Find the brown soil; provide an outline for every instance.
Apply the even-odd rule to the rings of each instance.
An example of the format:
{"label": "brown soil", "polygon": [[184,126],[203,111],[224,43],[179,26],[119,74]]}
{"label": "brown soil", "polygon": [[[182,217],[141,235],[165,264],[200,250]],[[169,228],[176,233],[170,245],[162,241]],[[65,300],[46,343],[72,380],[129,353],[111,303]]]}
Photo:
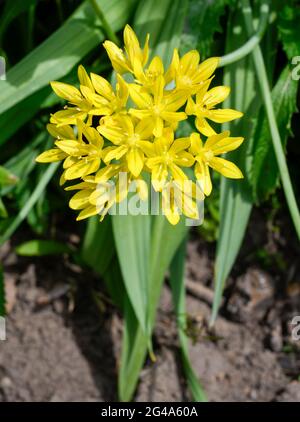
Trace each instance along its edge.
{"label": "brown soil", "polygon": [[[208,329],[210,292],[213,275],[213,248],[194,235],[189,243],[186,276],[188,283],[187,309],[189,322],[189,334],[193,343],[190,352],[193,365],[211,401],[300,401],[300,343],[292,342],[290,334],[290,322],[293,315],[300,314],[299,264],[297,258],[297,251],[291,243],[288,249],[282,238],[267,234],[265,240],[258,236],[257,220],[254,216],[256,231],[251,225],[241,255],[229,281],[220,316],[213,331]],[[71,263],[67,257],[33,259],[17,257],[9,243],[1,249],[0,258],[4,265],[9,315],[7,319],[7,340],[0,343],[0,401],[107,401],[116,400],[116,381],[121,329],[121,319],[116,309],[111,306],[98,279],[91,273]],[[166,284],[163,292],[154,339],[157,363],[146,362],[136,395],[136,401],[180,401],[191,400],[183,376],[169,288]],[[266,271],[266,265],[254,253],[257,249],[257,242],[264,247],[273,261],[266,264],[273,271]],[[279,264],[283,254],[285,266]],[[260,233],[271,233],[262,227]]]}

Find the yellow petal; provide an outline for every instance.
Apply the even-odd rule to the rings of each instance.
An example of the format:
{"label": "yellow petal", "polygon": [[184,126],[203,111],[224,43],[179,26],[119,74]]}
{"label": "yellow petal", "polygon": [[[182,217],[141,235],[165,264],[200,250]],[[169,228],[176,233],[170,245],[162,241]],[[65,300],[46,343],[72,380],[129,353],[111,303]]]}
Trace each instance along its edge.
{"label": "yellow petal", "polygon": [[125,73],[131,70],[127,62],[123,52],[119,47],[112,42],[110,41],[104,41],[103,45],[111,61],[112,65],[116,71],[117,72],[121,74]]}
{"label": "yellow petal", "polygon": [[161,118],[157,116],[154,121],[154,125],[153,132],[154,136],[159,137],[161,137],[163,132],[163,122],[162,118]]}
{"label": "yellow petal", "polygon": [[89,198],[91,194],[91,191],[89,190],[81,190],[75,194],[71,199],[69,203],[70,208],[75,210],[82,209],[90,205],[89,202]]}
{"label": "yellow petal", "polygon": [[79,214],[76,219],[77,221],[81,221],[82,220],[98,214],[97,208],[94,206],[88,206],[88,207],[82,210]]}
{"label": "yellow petal", "polygon": [[152,104],[152,100],[150,95],[144,92],[141,87],[135,84],[129,84],[129,92],[130,96],[135,104],[141,109],[146,109],[150,108]]}
{"label": "yellow petal", "polygon": [[55,138],[58,139],[75,139],[75,135],[73,130],[71,126],[67,125],[59,127],[56,125],[52,124],[48,124],[47,127],[48,132]]}
{"label": "yellow petal", "polygon": [[241,117],[244,115],[240,112],[232,109],[218,109],[216,110],[210,110],[209,113],[209,119],[213,121],[213,122],[220,123],[228,122]]}
{"label": "yellow petal", "polygon": [[85,69],[81,64],[78,68],[78,77],[81,85],[88,87],[91,91],[94,91],[94,88],[90,78],[87,73]]}
{"label": "yellow petal", "polygon": [[171,124],[179,122],[187,119],[187,115],[183,112],[177,112],[165,111],[161,113],[161,117],[169,123]]}
{"label": "yellow petal", "polygon": [[211,148],[215,155],[220,155],[225,153],[236,149],[241,145],[245,138],[241,137],[229,137],[223,139],[216,144]]}
{"label": "yellow petal", "polygon": [[197,133],[193,133],[190,135],[191,145],[190,150],[193,155],[197,155],[201,152],[203,145],[202,141],[199,134]]}
{"label": "yellow petal", "polygon": [[210,89],[203,97],[203,103],[209,108],[213,107],[217,104],[221,103],[222,102],[229,96],[230,92],[230,88],[226,86],[220,86]]}
{"label": "yellow petal", "polygon": [[51,86],[54,92],[60,97],[69,101],[70,102],[74,102],[79,101],[83,98],[79,90],[73,86],[68,84],[53,81],[52,83],[51,81]]}
{"label": "yellow petal", "polygon": [[66,180],[71,180],[82,177],[88,175],[97,171],[100,165],[100,159],[96,159],[90,160],[86,160],[84,159],[73,165],[69,168],[66,170],[65,175]]}
{"label": "yellow petal", "polygon": [[213,129],[207,121],[206,119],[197,117],[195,121],[196,129],[197,127],[198,131],[208,137],[216,134],[215,130]]}
{"label": "yellow petal", "polygon": [[152,171],[152,175],[151,180],[153,186],[156,191],[160,191],[166,181],[168,175],[168,171],[166,166],[164,164],[160,164],[158,165],[153,167]]}
{"label": "yellow petal", "polygon": [[199,53],[195,50],[191,50],[182,57],[180,61],[180,73],[184,75],[193,75],[199,63],[200,59]]}
{"label": "yellow petal", "polygon": [[55,142],[56,146],[67,154],[73,156],[77,156],[86,155],[87,151],[83,145],[77,141],[69,140],[62,140],[64,141],[59,141]]}
{"label": "yellow petal", "polygon": [[243,175],[239,168],[233,163],[225,159],[219,157],[215,157],[210,160],[209,165],[224,176],[230,178],[236,179],[243,178]]}
{"label": "yellow petal", "polygon": [[143,152],[139,149],[137,148],[131,148],[127,154],[126,156],[128,164],[128,167],[130,171],[135,177],[139,176],[143,168],[144,164],[144,156]]}
{"label": "yellow petal", "polygon": [[91,72],[91,77],[92,83],[97,93],[110,100],[114,98],[114,93],[112,88],[109,82],[104,78],[99,75],[92,73]]}
{"label": "yellow petal", "polygon": [[121,128],[101,125],[102,126],[98,126],[97,129],[103,136],[112,142],[117,145],[124,139],[124,134]]}
{"label": "yellow petal", "polygon": [[164,78],[162,75],[159,75],[156,79],[153,85],[152,90],[153,88],[154,103],[156,104],[160,104],[162,100],[163,96],[165,83]]}
{"label": "yellow petal", "polygon": [[198,74],[201,75],[201,78],[203,81],[211,77],[211,76],[215,71],[219,63],[219,58],[217,57],[214,57],[210,58],[201,63],[198,69]]}
{"label": "yellow petal", "polygon": [[196,163],[195,168],[195,175],[200,187],[200,188],[206,196],[209,196],[212,190],[212,185],[208,165],[200,161]]}
{"label": "yellow petal", "polygon": [[148,139],[152,134],[154,126],[153,119],[148,117],[149,118],[142,119],[137,125],[135,129],[135,133],[139,135],[141,140],[146,139]]}
{"label": "yellow petal", "polygon": [[67,155],[66,153],[57,148],[53,148],[55,149],[51,149],[40,154],[36,159],[36,161],[40,163],[44,163],[55,162],[63,160]]}
{"label": "yellow petal", "polygon": [[113,148],[106,154],[105,153],[105,158],[104,160],[106,164],[112,160],[118,160],[122,157],[127,153],[128,149],[125,145],[121,145],[121,146]]}

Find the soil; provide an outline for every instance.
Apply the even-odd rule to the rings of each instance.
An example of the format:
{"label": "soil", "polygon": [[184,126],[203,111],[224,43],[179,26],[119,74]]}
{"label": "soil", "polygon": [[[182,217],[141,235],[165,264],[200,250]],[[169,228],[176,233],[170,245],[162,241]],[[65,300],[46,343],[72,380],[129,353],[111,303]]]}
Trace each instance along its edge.
{"label": "soil", "polygon": [[[195,371],[201,380],[210,401],[300,401],[300,342],[292,342],[290,321],[294,315],[300,315],[300,282],[299,249],[288,225],[282,218],[270,227],[265,214],[255,210],[240,256],[229,278],[220,315],[214,328],[209,330],[209,323],[213,273],[214,245],[201,240],[197,233],[193,233],[188,245],[186,276],[188,290],[187,309],[191,342],[190,353]],[[0,259],[4,266],[7,295],[7,340],[0,343],[0,401],[116,401],[116,385],[122,323],[119,313],[110,303],[101,282],[93,273],[72,263],[67,256],[40,258],[20,258],[14,252],[14,245],[20,243],[19,236],[1,248]],[[167,279],[160,304],[154,338],[156,363],[147,361],[141,375],[135,401],[184,401],[192,399],[185,384],[180,359],[174,314]]]}

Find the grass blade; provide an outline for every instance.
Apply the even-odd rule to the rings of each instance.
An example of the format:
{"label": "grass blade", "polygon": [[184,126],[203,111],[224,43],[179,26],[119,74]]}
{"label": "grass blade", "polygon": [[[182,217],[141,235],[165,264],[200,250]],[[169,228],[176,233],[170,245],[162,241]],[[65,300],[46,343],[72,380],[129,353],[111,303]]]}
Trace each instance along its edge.
{"label": "grass blade", "polygon": [[193,369],[189,358],[188,343],[188,338],[186,334],[186,324],[187,326],[185,302],[186,293],[184,283],[184,275],[186,252],[186,238],[178,249],[172,261],[170,268],[170,282],[172,293],[174,307],[177,319],[177,324],[183,364],[183,368],[186,376],[189,387],[196,402],[202,402],[207,401],[204,391]]}

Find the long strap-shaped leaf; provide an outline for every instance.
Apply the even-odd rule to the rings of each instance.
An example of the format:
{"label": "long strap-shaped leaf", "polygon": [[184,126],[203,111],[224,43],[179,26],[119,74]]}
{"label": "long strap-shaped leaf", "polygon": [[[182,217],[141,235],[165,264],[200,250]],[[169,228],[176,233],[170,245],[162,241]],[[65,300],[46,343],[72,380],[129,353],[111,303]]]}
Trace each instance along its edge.
{"label": "long strap-shaped leaf", "polygon": [[178,330],[184,371],[186,376],[189,387],[195,401],[200,402],[207,401],[205,394],[193,369],[189,358],[188,343],[188,338],[186,334],[186,329],[187,323],[185,301],[186,292],[184,283],[184,279],[186,251],[186,238],[178,249],[172,261],[170,268],[170,281],[172,292],[173,302],[177,319]]}
{"label": "long strap-shaped leaf", "polygon": [[[232,87],[232,94],[223,106],[243,111],[245,115],[237,124],[224,125],[224,129],[231,129],[233,136],[245,136],[245,142],[239,150],[228,154],[228,158],[235,162],[243,171],[245,178],[242,182],[223,178],[221,182],[220,217],[220,232],[217,244],[217,251],[215,269],[215,293],[212,313],[211,324],[215,321],[222,297],[225,282],[230,272],[239,251],[249,219],[253,203],[249,178],[252,162],[251,155],[253,140],[254,124],[260,104],[259,96],[257,90],[254,71],[250,56],[246,56],[243,60],[228,66],[224,69],[224,84]],[[227,35],[226,48],[227,52],[234,51],[247,37],[234,30],[239,27],[242,17],[241,11],[237,10],[231,18],[232,22],[228,26],[229,30]]]}
{"label": "long strap-shaped leaf", "polygon": [[[153,220],[151,235],[151,249],[149,273],[148,283],[147,314],[147,334],[146,336],[133,311],[134,305],[127,300],[125,307],[125,325],[119,382],[119,396],[122,401],[127,401],[131,399],[137,385],[138,377],[147,353],[148,336],[152,331],[164,276],[172,258],[186,231],[184,221],[174,227],[169,224],[164,216],[155,216]],[[141,39],[150,31],[152,43],[156,40],[156,45],[153,54],[159,51],[166,65],[170,61],[173,48],[178,46],[179,36],[182,30],[187,5],[187,1],[154,1],[147,0],[140,4],[134,25]]]}

